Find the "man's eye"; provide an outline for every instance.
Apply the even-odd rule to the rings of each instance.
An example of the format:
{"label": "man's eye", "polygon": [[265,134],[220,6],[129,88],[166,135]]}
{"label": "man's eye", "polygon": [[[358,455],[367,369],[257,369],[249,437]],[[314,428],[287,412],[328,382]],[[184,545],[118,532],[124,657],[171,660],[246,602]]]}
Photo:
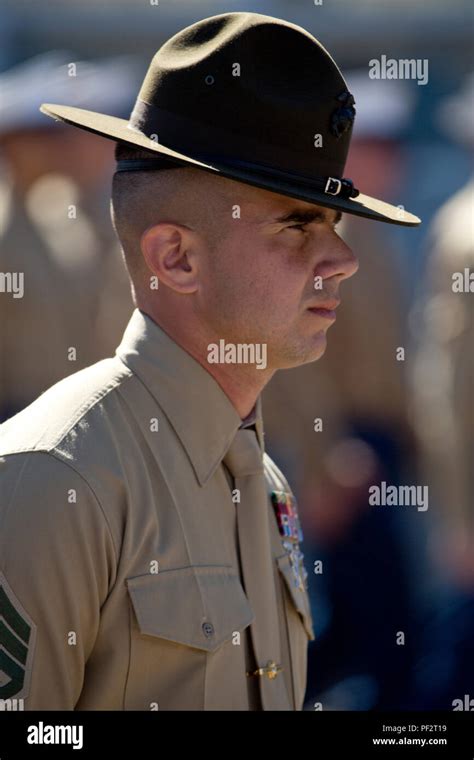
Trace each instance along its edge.
{"label": "man's eye", "polygon": [[301,231],[306,231],[306,224],[302,223],[304,224],[298,224],[289,226],[288,229],[293,229]]}

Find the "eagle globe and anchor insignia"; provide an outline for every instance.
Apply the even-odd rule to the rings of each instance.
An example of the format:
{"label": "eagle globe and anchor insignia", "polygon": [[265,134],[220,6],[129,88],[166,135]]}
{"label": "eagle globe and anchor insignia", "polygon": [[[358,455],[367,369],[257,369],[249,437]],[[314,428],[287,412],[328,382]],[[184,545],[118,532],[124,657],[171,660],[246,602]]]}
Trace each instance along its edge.
{"label": "eagle globe and anchor insignia", "polygon": [[355,119],[356,111],[354,107],[355,103],[353,95],[347,91],[343,91],[336,99],[339,101],[340,105],[332,114],[330,127],[331,131],[336,137],[338,139],[350,129]]}

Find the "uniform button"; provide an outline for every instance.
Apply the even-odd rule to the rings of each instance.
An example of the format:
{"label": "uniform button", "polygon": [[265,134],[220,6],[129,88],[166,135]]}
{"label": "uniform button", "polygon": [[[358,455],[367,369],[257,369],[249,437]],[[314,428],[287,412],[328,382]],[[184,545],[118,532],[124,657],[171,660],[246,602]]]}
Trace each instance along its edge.
{"label": "uniform button", "polygon": [[215,631],[214,632],[214,627],[211,623],[207,622],[203,623],[202,628],[204,634],[206,638],[209,638],[213,636]]}

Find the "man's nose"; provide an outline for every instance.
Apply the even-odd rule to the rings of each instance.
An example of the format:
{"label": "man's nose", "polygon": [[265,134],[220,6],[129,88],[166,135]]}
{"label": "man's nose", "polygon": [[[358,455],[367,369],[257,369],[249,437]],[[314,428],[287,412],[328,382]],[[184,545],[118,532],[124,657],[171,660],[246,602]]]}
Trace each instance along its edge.
{"label": "man's nose", "polygon": [[358,271],[359,265],[359,259],[353,251],[345,242],[342,241],[344,250],[342,254],[342,262],[340,266],[341,270],[343,270],[341,279],[346,279],[352,277]]}
{"label": "man's nose", "polygon": [[357,271],[359,267],[359,260],[350,247],[339,237],[335,245],[331,249],[324,261],[319,264],[318,269],[318,274],[324,279],[337,276],[340,281],[352,277]]}

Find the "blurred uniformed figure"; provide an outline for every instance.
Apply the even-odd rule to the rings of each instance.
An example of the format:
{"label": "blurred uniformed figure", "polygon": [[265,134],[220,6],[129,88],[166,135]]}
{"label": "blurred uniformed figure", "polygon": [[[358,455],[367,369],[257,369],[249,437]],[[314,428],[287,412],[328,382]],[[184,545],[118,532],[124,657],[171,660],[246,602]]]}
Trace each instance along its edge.
{"label": "blurred uniformed figure", "polygon": [[98,64],[74,60],[74,55],[59,51],[38,56],[0,75],[0,273],[22,273],[24,293],[0,295],[0,419],[7,418],[28,404],[57,380],[109,354],[117,344],[133,308],[125,269],[109,217],[107,185],[113,168],[113,153],[110,143],[78,130],[56,129],[38,111],[46,92],[60,101],[71,96],[77,105],[93,106],[98,102],[120,112],[129,105],[136,80],[136,63],[129,57],[114,59]]}
{"label": "blurred uniformed figure", "polygon": [[[419,449],[420,478],[430,489],[431,520],[427,543],[431,592],[430,618],[419,647],[414,698],[410,708],[436,710],[459,709],[460,697],[468,691],[474,679],[472,644],[474,633],[474,421],[473,398],[474,376],[474,178],[472,175],[463,187],[448,199],[436,214],[428,231],[426,269],[412,313],[412,320],[416,351],[411,377],[413,396],[411,407]],[[446,134],[465,149],[471,161],[474,144],[474,123],[472,117],[474,98],[474,75],[470,74],[458,91],[443,101],[438,112],[439,125]],[[433,663],[441,663],[442,669],[434,668]]]}
{"label": "blurred uniformed figure", "polygon": [[[423,478],[431,487],[438,520],[438,537],[432,542],[433,558],[444,576],[447,569],[461,586],[474,591],[474,510],[473,505],[474,483],[474,417],[473,404],[474,366],[473,356],[474,336],[474,180],[472,175],[467,183],[445,203],[435,216],[428,234],[429,254],[424,288],[419,292],[414,314],[421,327],[416,331],[417,358],[412,376],[416,430],[420,446]],[[474,74],[470,74],[458,92],[443,103],[439,111],[439,122],[444,131],[467,149],[471,157],[474,149],[474,127],[472,116],[474,97]]]}

